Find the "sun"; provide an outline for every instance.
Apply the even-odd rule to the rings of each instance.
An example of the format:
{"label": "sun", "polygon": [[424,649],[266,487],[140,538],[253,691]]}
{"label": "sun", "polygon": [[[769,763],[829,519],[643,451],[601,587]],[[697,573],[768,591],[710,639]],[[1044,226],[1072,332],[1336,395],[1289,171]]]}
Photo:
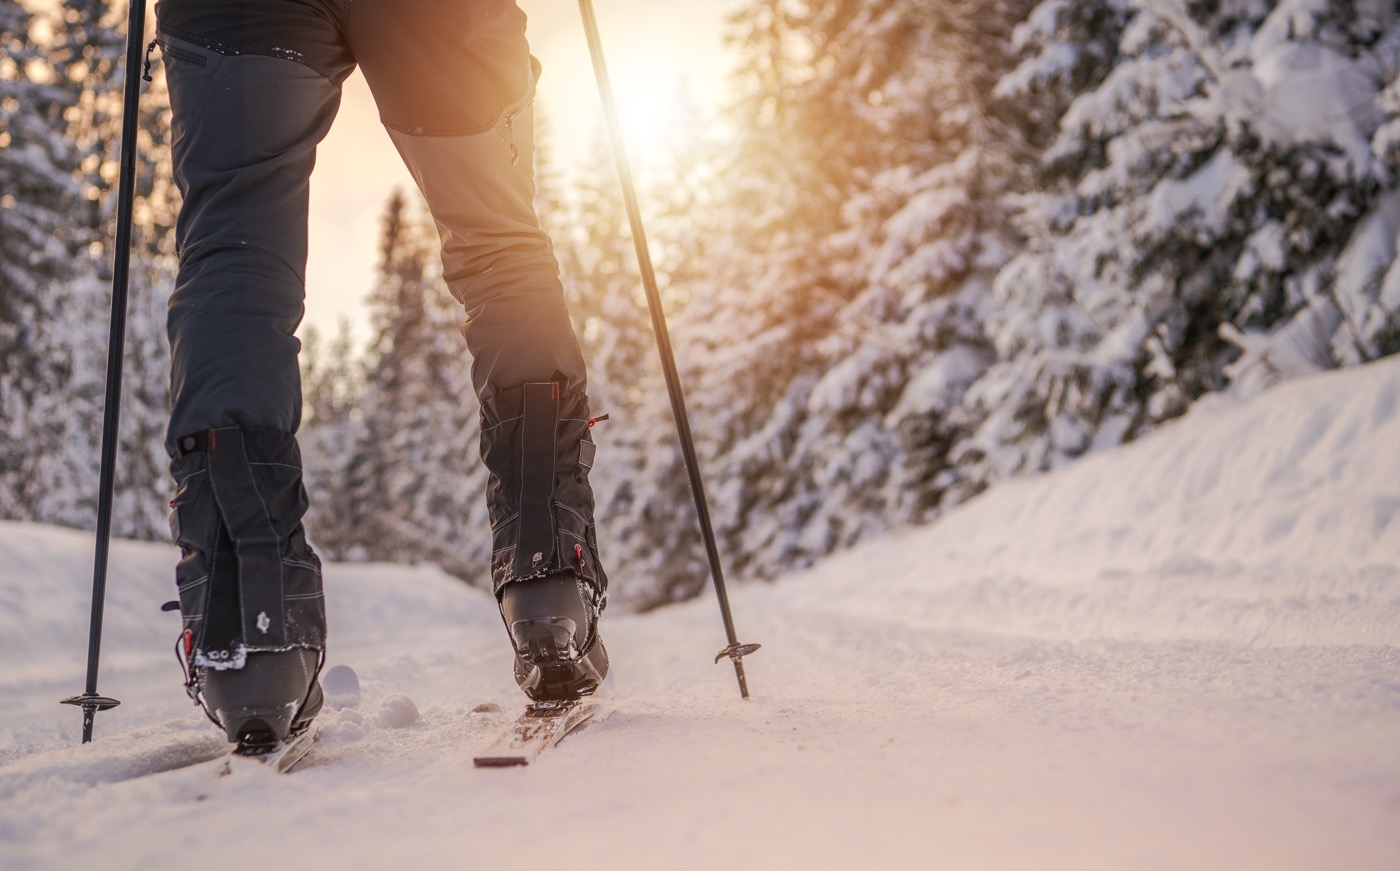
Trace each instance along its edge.
{"label": "sun", "polygon": [[[668,172],[673,145],[695,135],[696,127],[723,102],[731,59],[722,41],[723,16],[739,0],[595,0],[596,12],[629,160],[640,178]],[[312,185],[311,260],[308,270],[307,321],[334,335],[341,317],[350,317],[361,331],[364,318],[360,298],[374,267],[381,209],[393,187],[411,190],[415,186],[378,121],[378,112],[360,75],[347,82],[339,119],[318,152],[317,173]],[[550,155],[565,185],[594,160],[593,145],[606,135],[601,102],[583,28],[573,0],[517,0],[529,17],[527,33],[531,51],[544,64],[537,97]]]}
{"label": "sun", "polygon": [[683,143],[687,125],[684,116],[687,102],[683,80],[677,77],[669,79],[660,76],[649,79],[628,81],[618,86],[615,94],[618,116],[627,153],[632,162],[642,165],[657,163]]}
{"label": "sun", "polygon": [[[720,36],[720,0],[685,0],[664,4],[627,0],[594,3],[602,47],[630,163],[641,169],[662,163],[715,112],[725,90],[730,61]],[[545,65],[539,91],[542,105],[549,118],[553,151],[565,166],[581,166],[590,159],[591,144],[607,134],[601,100],[585,31],[577,15],[561,15],[559,0],[522,0],[521,5],[531,16],[528,31],[532,51]]]}

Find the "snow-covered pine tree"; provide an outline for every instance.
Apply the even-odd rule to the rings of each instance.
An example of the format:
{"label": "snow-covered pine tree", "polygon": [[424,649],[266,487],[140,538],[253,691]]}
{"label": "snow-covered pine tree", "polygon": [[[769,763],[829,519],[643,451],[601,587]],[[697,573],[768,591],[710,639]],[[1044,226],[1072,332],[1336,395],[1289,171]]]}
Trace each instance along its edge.
{"label": "snow-covered pine tree", "polygon": [[[618,604],[642,609],[695,595],[707,582],[707,572],[667,391],[662,375],[615,167],[602,142],[597,140],[571,192],[568,224],[553,230],[572,312],[590,373],[590,400],[595,413],[610,416],[593,435],[600,451],[590,478],[594,484],[602,559],[616,577],[611,595]],[[659,188],[640,189],[654,263],[670,316],[676,317],[679,302],[671,292],[689,225],[674,219]],[[653,175],[667,178],[666,195],[674,202],[687,198],[683,163],[657,160]]]}
{"label": "snow-covered pine tree", "polygon": [[1275,198],[1291,198],[1306,208],[1282,222],[1282,243],[1270,238],[1237,269],[1236,282],[1247,283],[1256,274],[1279,270],[1264,257],[1280,251],[1285,269],[1300,273],[1280,294],[1284,311],[1280,324],[1249,322],[1223,325],[1224,336],[1244,352],[1227,371],[1233,383],[1248,390],[1315,369],[1359,363],[1400,350],[1400,270],[1395,268],[1400,221],[1400,156],[1393,143],[1400,126],[1400,12],[1386,0],[1343,2],[1288,0],[1272,11],[1250,46],[1251,65],[1259,84],[1255,103],[1246,108],[1258,114],[1256,153],[1280,162],[1290,181],[1279,186],[1277,175],[1269,180]]}
{"label": "snow-covered pine tree", "polygon": [[[1343,328],[1334,333],[1333,349],[1337,359],[1347,363],[1400,352],[1400,255],[1400,193],[1391,182],[1366,216],[1358,223],[1337,265],[1337,277],[1332,296],[1343,319]],[[1376,100],[1386,119],[1377,129],[1371,140],[1371,151],[1390,179],[1400,178],[1400,63],[1392,63],[1389,83]]]}
{"label": "snow-covered pine tree", "polygon": [[817,21],[824,42],[832,43],[831,63],[818,72],[816,92],[841,95],[856,170],[841,213],[843,227],[826,243],[840,253],[855,293],[822,346],[825,370],[809,396],[795,454],[814,507],[802,537],[803,562],[898,523],[927,519],[957,483],[947,461],[948,447],[968,426],[960,405],[967,388],[994,358],[982,326],[989,282],[1019,243],[1010,225],[1006,192],[1018,179],[1017,162],[1024,152],[1015,122],[991,96],[993,85],[1011,66],[1008,35],[1027,9],[1027,3],[968,0],[954,4],[914,2],[859,5]]}
{"label": "snow-covered pine tree", "polygon": [[952,480],[945,470],[946,447],[965,424],[958,412],[963,392],[991,359],[980,325],[983,291],[1015,240],[1008,228],[1003,191],[1015,175],[1016,131],[990,102],[991,85],[1011,64],[1004,44],[1024,4],[975,0],[956,2],[819,3],[753,2],[734,19],[745,62],[739,79],[747,95],[738,108],[739,145],[723,179],[731,186],[721,205],[714,273],[691,291],[690,327],[705,334],[701,427],[718,459],[722,527],[743,571],[767,575],[811,560],[902,520],[920,519],[936,508]]}
{"label": "snow-covered pine tree", "polygon": [[[310,539],[326,558],[342,561],[395,559],[403,548],[390,538],[392,509],[385,496],[392,460],[387,443],[396,425],[391,407],[392,393],[371,379],[372,366],[381,378],[394,347],[392,332],[401,294],[407,296],[412,310],[418,310],[427,253],[420,229],[415,252],[406,251],[407,202],[401,190],[395,189],[385,206],[380,241],[380,260],[375,284],[366,300],[372,321],[370,342],[361,358],[349,352],[352,334],[344,323],[330,348],[323,348],[320,334],[309,326],[303,332],[303,350],[300,360],[303,377],[303,424],[297,436],[303,452],[304,478],[311,504],[305,521]],[[359,381],[362,385],[352,396],[341,396],[341,390]],[[358,380],[353,373],[356,368],[365,374]]]}
{"label": "snow-covered pine tree", "polygon": [[[1078,262],[1080,253],[1069,251],[1056,236],[1055,220],[1072,221],[1077,210],[1071,205],[1060,206],[1064,188],[1103,159],[1105,148],[1100,142],[1075,142],[1076,147],[1057,147],[1061,122],[1079,97],[1100,87],[1122,62],[1121,40],[1131,14],[1126,0],[1093,0],[1083,3],[1049,0],[1037,4],[1014,32],[1013,45],[1025,59],[1002,79],[995,94],[1021,111],[1027,142],[1043,152],[1040,171],[1031,179],[1018,222],[1027,239],[1025,249],[1000,272],[988,318],[993,336],[1004,336],[1011,324],[1022,325],[1041,340],[1000,341],[995,348],[1000,361],[974,385],[965,403],[980,425],[975,438],[959,440],[954,459],[963,491],[974,491],[1001,477],[1025,469],[1034,470],[1046,461],[1040,455],[1023,461],[1016,451],[1048,453],[1045,443],[1050,439],[1046,403],[1059,397],[1059,391],[1032,390],[1031,385],[1066,377],[1055,366],[1073,354],[1069,350],[1045,363],[1033,356],[1040,345],[1082,347],[1096,326],[1093,316],[1077,302],[1074,282],[1053,270],[1063,261]],[[1009,429],[1007,450],[996,442],[998,427]],[[1153,70],[1142,76],[1151,85]]]}
{"label": "snow-covered pine tree", "polygon": [[698,231],[710,238],[703,274],[690,278],[680,291],[687,300],[676,338],[677,354],[687,385],[700,458],[710,484],[714,517],[731,572],[746,574],[755,566],[789,563],[811,506],[798,503],[801,472],[789,457],[805,400],[823,367],[818,344],[833,331],[840,308],[853,295],[834,253],[823,241],[839,230],[841,201],[849,188],[843,117],[824,114],[831,99],[808,88],[820,48],[806,27],[817,5],[783,0],[752,0],[730,16],[730,40],[740,58],[734,81],[741,98],[727,113],[737,134],[716,160],[720,188],[716,203],[706,210]]}
{"label": "snow-covered pine tree", "polygon": [[[679,81],[665,109],[670,120],[667,137],[651,144],[655,152],[645,155],[637,174],[650,251],[690,419],[698,439],[700,471],[710,494],[721,481],[715,453],[707,448],[703,431],[711,419],[703,401],[698,408],[693,397],[706,391],[706,335],[719,325],[696,321],[690,313],[709,304],[695,295],[713,292],[708,277],[716,273],[724,259],[716,220],[725,143],[713,135],[713,121],[702,112],[684,82]],[[608,517],[625,544],[621,551],[631,583],[622,592],[623,601],[643,609],[691,598],[710,588],[710,573],[669,394],[662,371],[649,308],[639,285],[634,285],[627,311],[631,320],[618,323],[635,355],[628,358],[633,398],[625,418],[613,425],[628,450],[617,469],[627,476]],[[621,210],[621,203],[614,198],[612,209]],[[731,334],[730,343],[743,339]]]}
{"label": "snow-covered pine tree", "polygon": [[[7,410],[0,439],[0,504],[7,515],[87,527],[95,518],[98,449],[104,389],[121,91],[124,9],[98,0],[77,0],[29,15],[16,3],[0,4],[8,46],[15,48],[0,65],[0,87],[8,91],[0,145],[0,172],[23,170],[13,185],[6,179],[3,245],[21,247],[47,233],[43,249],[4,252],[5,300],[27,297],[23,310],[5,314],[4,329],[15,329],[22,340],[0,344],[29,361],[0,367],[0,389]],[[142,100],[142,128],[138,146],[137,201],[127,337],[126,371],[114,525],[118,535],[152,538],[166,535],[164,453],[160,442],[168,406],[163,306],[173,269],[173,193],[166,154],[169,130],[160,72]],[[33,138],[40,128],[49,130],[50,146],[41,147]],[[34,99],[22,106],[23,92]]]}
{"label": "snow-covered pine tree", "polygon": [[365,393],[364,365],[349,320],[342,319],[334,336],[327,342],[314,326],[308,324],[300,330],[303,345],[300,360],[303,389],[303,421],[298,436],[303,458],[304,478],[311,504],[306,523],[311,541],[323,558],[342,561],[364,553],[357,548],[360,530],[356,521],[368,510],[356,502],[357,493],[351,485],[351,466],[357,461],[356,446],[362,442],[362,418],[360,406]]}
{"label": "snow-covered pine tree", "polygon": [[1246,347],[1305,316],[1313,318],[1286,359],[1276,343],[1254,346],[1270,377],[1337,362],[1329,345],[1345,321],[1336,314],[1315,318],[1331,301],[1337,258],[1389,180],[1370,146],[1385,118],[1374,100],[1394,68],[1394,17],[1369,0],[1302,0],[1280,3],[1098,0],[1087,5],[1045,0],[1016,32],[1025,61],[998,86],[1001,97],[1030,106],[1034,138],[1047,143],[1035,192],[1026,197],[1022,222],[1030,244],[996,277],[996,312],[989,322],[1000,360],[974,387],[968,403],[981,424],[955,451],[960,474],[975,488],[1012,474],[1056,466],[1095,448],[1118,444],[1181,412],[1197,397],[1261,367],[1229,367]]}
{"label": "snow-covered pine tree", "polygon": [[0,1],[0,37],[5,51],[0,56],[0,517],[29,519],[36,516],[47,485],[34,467],[42,450],[48,450],[55,433],[42,410],[34,407],[61,390],[71,368],[61,347],[53,345],[42,329],[55,312],[55,295],[79,276],[78,261],[90,237],[78,231],[95,223],[96,213],[85,199],[81,174],[82,155],[70,136],[67,112],[76,102],[77,86],[63,75],[63,36],[54,17],[35,13],[15,0]]}
{"label": "snow-covered pine tree", "polygon": [[478,460],[479,407],[471,386],[469,359],[460,332],[461,310],[442,285],[437,257],[438,243],[431,223],[410,211],[406,198],[396,190],[385,209],[379,281],[369,299],[374,337],[368,353],[366,387],[356,432],[358,440],[350,452],[347,466],[349,499],[337,531],[359,545],[346,556],[407,562],[433,562],[459,577],[481,581],[486,579],[491,537],[484,504],[485,470]]}
{"label": "snow-covered pine tree", "polygon": [[[656,420],[657,401],[665,402],[633,247],[612,156],[602,136],[595,136],[583,163],[567,178],[552,161],[550,129],[537,115],[536,209],[553,242],[573,323],[588,369],[591,413],[609,417],[593,434],[599,453],[589,477],[594,490],[601,556],[613,580],[610,597],[615,606],[643,608],[668,599],[666,590],[676,573],[674,563],[658,557],[676,523],[673,509],[664,517],[656,517],[656,495],[670,486],[679,454],[666,439],[668,420]],[[655,217],[651,198],[647,196],[648,216]]]}

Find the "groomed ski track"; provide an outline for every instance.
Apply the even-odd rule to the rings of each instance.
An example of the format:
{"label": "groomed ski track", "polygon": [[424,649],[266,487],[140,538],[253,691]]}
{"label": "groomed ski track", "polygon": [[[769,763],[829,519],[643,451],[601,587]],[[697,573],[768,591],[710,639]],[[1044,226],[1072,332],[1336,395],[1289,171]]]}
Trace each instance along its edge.
{"label": "groomed ski track", "polygon": [[353,664],[363,685],[359,709],[325,712],[320,741],[295,773],[215,778],[204,765],[164,770],[219,753],[221,738],[184,699],[172,650],[179,619],[158,609],[172,595],[170,547],[124,542],[114,544],[100,691],[124,703],[97,718],[97,742],[79,748],[80,714],[57,701],[82,689],[92,546],[87,533],[0,522],[0,868],[514,868],[535,866],[549,850],[569,869],[1254,869],[1395,869],[1400,852],[1400,358],[1286,384],[1245,402],[1218,397],[1139,443],[1088,458],[1063,471],[1000,486],[927,528],[894,533],[767,586],[739,585],[731,592],[741,637],[765,646],[746,661],[754,699],[740,701],[730,667],[709,662],[724,636],[709,598],[645,615],[608,615],[604,633],[615,665],[615,712],[524,769],[475,770],[471,758],[520,708],[497,611],[487,597],[425,566],[331,565],[326,570],[333,640],[328,664]]}

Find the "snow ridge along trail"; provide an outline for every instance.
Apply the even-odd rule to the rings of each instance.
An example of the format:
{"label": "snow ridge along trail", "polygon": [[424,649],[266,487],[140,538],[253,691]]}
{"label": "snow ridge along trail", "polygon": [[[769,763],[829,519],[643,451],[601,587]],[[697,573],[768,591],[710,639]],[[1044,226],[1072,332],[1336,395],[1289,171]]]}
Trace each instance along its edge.
{"label": "snow ridge along trail", "polygon": [[179,621],[157,609],[172,593],[169,547],[116,543],[100,691],[124,702],[98,719],[95,744],[78,747],[79,715],[56,701],[82,689],[91,547],[86,533],[0,523],[0,867],[245,868],[520,867],[548,843],[565,845],[570,868],[767,869],[864,867],[978,869],[1388,869],[1400,868],[1400,358],[1286,384],[1245,403],[1218,397],[1146,439],[1045,476],[1002,485],[930,527],[887,536],[772,585],[739,587],[732,596],[742,637],[765,644],[747,663],[754,699],[741,703],[727,667],[709,664],[723,637],[708,599],[644,615],[608,615],[604,633],[616,666],[615,713],[524,770],[474,770],[471,758],[521,706],[497,612],[489,598],[427,567],[336,565],[326,568],[333,640],[328,664],[351,663],[363,682],[360,708],[326,711],[321,740],[296,774],[214,779],[203,766],[162,772],[173,756],[219,751],[219,735],[185,702],[171,650]]}

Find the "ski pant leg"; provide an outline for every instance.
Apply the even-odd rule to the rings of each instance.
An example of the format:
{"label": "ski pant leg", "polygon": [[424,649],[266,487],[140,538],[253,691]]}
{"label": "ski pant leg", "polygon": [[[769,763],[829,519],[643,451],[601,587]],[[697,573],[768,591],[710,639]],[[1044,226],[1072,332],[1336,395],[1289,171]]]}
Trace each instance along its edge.
{"label": "ski pant leg", "polygon": [[[172,356],[172,413],[166,447],[173,456],[178,436],[220,426],[268,427],[292,434],[300,423],[301,397],[295,330],[303,314],[309,182],[317,145],[326,134],[338,108],[341,87],[325,67],[247,49],[239,40],[254,46],[277,35],[249,32],[247,22],[264,12],[230,0],[219,3],[163,0],[158,11],[158,37],[162,45],[172,112],[172,170],[184,201],[176,226],[179,269],[169,308],[167,326]],[[301,53],[294,44],[285,53],[325,57],[329,51],[314,46]],[[283,8],[296,5],[264,0],[253,7]],[[350,71],[347,54],[336,70]]]}
{"label": "ski pant leg", "polygon": [[430,208],[441,239],[444,280],[467,314],[462,331],[473,359],[473,383],[482,407],[481,452],[491,475],[487,499],[493,527],[493,586],[570,570],[589,584],[601,604],[607,581],[597,557],[593,497],[587,478],[595,450],[589,432],[585,366],[566,304],[553,247],[534,210],[532,102],[539,69],[525,40],[525,17],[512,0],[418,0],[409,7],[383,0],[354,4],[348,31],[351,45],[379,106],[382,121]]}
{"label": "ski pant leg", "polygon": [[172,504],[171,531],[183,554],[176,572],[191,693],[197,668],[242,668],[248,652],[325,648],[325,618],[320,565],[301,527],[307,504],[296,437],[301,408],[296,329],[303,311],[309,181],[316,149],[339,107],[340,83],[353,67],[336,24],[337,0],[163,0],[157,6],[157,27],[171,100],[173,176],[184,198],[176,229],[180,267],[167,314],[171,353],[172,416],[165,440],[178,490]]}
{"label": "ski pant leg", "polygon": [[326,626],[321,564],[306,540],[301,520],[307,507],[307,494],[301,482],[300,452],[294,436],[274,429],[225,427],[182,436],[170,468],[178,487],[171,505],[171,532],[182,554],[175,570],[189,683],[193,688],[195,668],[242,669],[249,652],[301,649],[325,650]]}
{"label": "ski pant leg", "polygon": [[410,3],[379,0],[354,4],[348,30],[351,45],[378,104],[382,121],[429,206],[440,235],[444,280],[467,314],[462,330],[473,358],[473,383],[480,398],[531,381],[548,381],[558,372],[576,389],[586,389],[584,362],[570,321],[552,243],[534,212],[533,86],[538,69],[525,41],[525,17],[512,0],[416,0]]}

